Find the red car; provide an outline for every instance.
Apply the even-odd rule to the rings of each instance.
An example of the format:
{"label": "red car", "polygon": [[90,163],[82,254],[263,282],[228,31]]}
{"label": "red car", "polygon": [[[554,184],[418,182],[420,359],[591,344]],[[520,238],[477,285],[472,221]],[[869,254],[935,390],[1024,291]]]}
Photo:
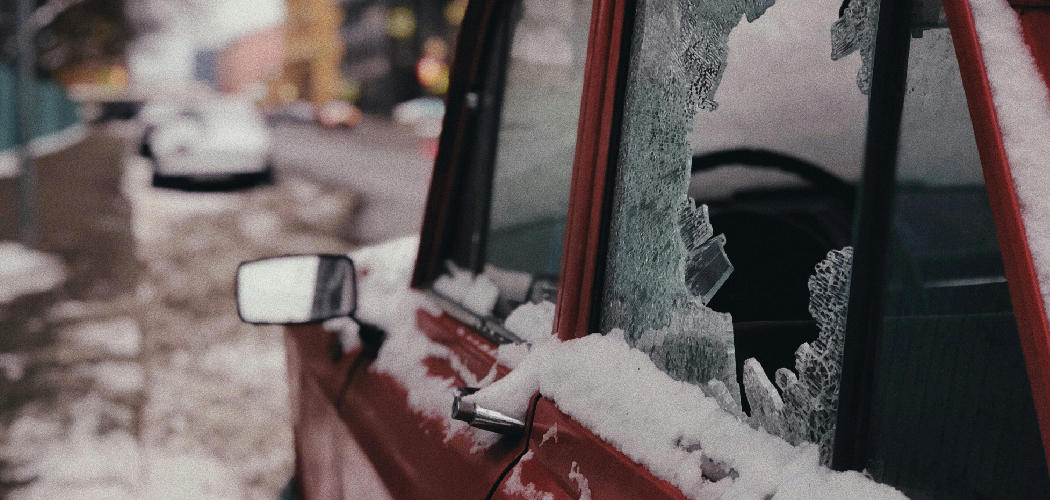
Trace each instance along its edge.
{"label": "red car", "polygon": [[304,498],[491,499],[814,499],[1050,499],[1050,335],[1044,298],[1050,296],[1050,200],[1046,172],[1050,172],[1050,4],[1045,0],[712,0],[666,0],[471,0],[463,23],[422,233],[345,256],[282,257],[243,264],[238,275],[239,308],[246,322],[298,325],[286,329],[297,455],[297,493]]}

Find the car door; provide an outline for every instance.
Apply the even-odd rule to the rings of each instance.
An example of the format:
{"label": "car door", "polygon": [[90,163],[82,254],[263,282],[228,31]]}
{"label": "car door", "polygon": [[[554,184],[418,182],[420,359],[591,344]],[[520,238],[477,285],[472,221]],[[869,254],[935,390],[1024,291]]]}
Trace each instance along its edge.
{"label": "car door", "polygon": [[[498,397],[539,386],[541,395],[531,405],[528,450],[496,490],[493,498],[718,498],[731,493],[746,498],[812,497],[911,498],[1045,498],[1050,492],[1044,441],[1046,320],[1034,279],[1014,192],[968,2],[779,2],[714,4],[709,10],[696,11],[686,2],[601,2],[595,6],[610,18],[605,43],[623,45],[604,70],[615,88],[585,101],[580,144],[603,123],[621,128],[589,136],[599,154],[577,159],[577,170],[595,176],[573,186],[573,196],[590,196],[591,205],[570,209],[569,220],[592,221],[593,236],[566,235],[581,242],[582,293],[594,307],[559,310],[557,332],[564,339],[581,338],[578,347],[545,351],[528,383],[509,382],[516,374],[495,385]],[[650,440],[647,426],[692,405],[699,391],[765,437],[727,441],[689,429]],[[638,362],[637,388],[629,376],[575,352],[607,342],[582,338],[595,331],[622,338],[671,379],[700,387],[690,391],[653,376]],[[772,443],[816,443],[807,460],[795,457]],[[1029,46],[1039,13],[1018,5]],[[768,457],[773,477],[749,470],[756,455]],[[818,463],[841,470],[865,470],[872,480],[813,467]],[[720,247],[734,268],[727,279],[721,261],[711,245]],[[580,379],[564,385],[543,374],[544,370]],[[666,460],[668,456],[699,462],[695,471]],[[713,230],[696,242],[695,227],[709,223]],[[569,359],[586,367],[578,371],[557,366]],[[482,390],[477,403],[501,404]],[[610,349],[606,363],[626,362]],[[663,384],[683,394],[666,398]],[[697,421],[724,424],[697,412]]]}
{"label": "car door", "polygon": [[[449,418],[453,388],[487,383],[508,373],[509,367],[497,363],[498,347],[527,335],[503,324],[511,311],[521,303],[536,303],[549,324],[558,290],[562,248],[591,14],[589,0],[559,0],[551,2],[470,2],[458,47],[453,79],[423,230],[419,240],[402,240],[353,254],[359,275],[360,317],[385,329],[388,335],[376,358],[351,367],[363,350],[353,349],[314,385],[335,403],[335,413],[363,451],[394,498],[485,498],[526,447],[522,432],[501,436],[474,430]],[[312,459],[311,467],[332,469],[332,477],[362,464],[320,465],[326,459]],[[302,468],[303,481],[319,484],[339,483],[338,478],[314,476]],[[414,291],[403,290],[408,284],[416,249]],[[315,359],[325,351],[316,339],[309,344]],[[324,449],[315,443],[301,448]]]}

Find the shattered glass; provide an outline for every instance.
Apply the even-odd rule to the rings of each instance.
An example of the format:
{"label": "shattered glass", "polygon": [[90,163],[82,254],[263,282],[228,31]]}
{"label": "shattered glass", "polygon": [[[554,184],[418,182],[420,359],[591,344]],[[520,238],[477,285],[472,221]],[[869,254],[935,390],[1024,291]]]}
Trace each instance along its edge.
{"label": "shattered glass", "polygon": [[742,379],[747,400],[750,406],[750,422],[752,426],[762,428],[771,434],[783,436],[785,432],[784,427],[784,402],[777,390],[766,376],[760,363],[754,358],[750,358],[744,363]]}
{"label": "shattered glass", "polygon": [[623,328],[627,341],[650,355],[655,363],[676,379],[703,385],[714,379],[722,383],[734,402],[739,399],[731,316],[711,310],[705,305],[732,269],[723,251],[724,238],[713,238],[705,208],[696,208],[686,195],[690,177],[691,146],[689,138],[695,114],[702,109],[713,110],[717,105],[713,98],[726,66],[728,33],[745,17],[753,22],[773,4],[771,0],[673,1],[642,1],[638,2],[616,188],[607,264],[602,331]]}
{"label": "shattered glass", "polygon": [[681,38],[669,53],[678,57],[681,62],[677,67],[683,69],[686,77],[690,79],[689,91],[693,105],[706,110],[714,110],[717,106],[713,96],[724,72],[728,55],[728,37],[731,30],[739,23],[741,16],[746,16],[747,22],[753,22],[774,4],[774,0],[747,0],[706,2],[688,1],[668,2],[668,6],[680,12],[679,25],[669,24],[668,27],[678,28]]}
{"label": "shattered glass", "polygon": [[706,305],[733,271],[733,267],[724,250],[726,239],[724,235],[712,236],[713,230],[706,205],[697,206],[692,199],[688,199],[681,211],[680,232],[686,248],[685,280],[692,294],[697,297]]}
{"label": "shattered glass", "polygon": [[852,246],[829,253],[827,258],[816,266],[816,273],[809,279],[810,301],[809,309],[819,328],[819,336],[814,342],[802,344],[796,352],[795,373],[786,368],[779,368],[776,373],[776,384],[782,392],[782,397],[768,379],[759,362],[753,358],[745,361],[744,376],[745,393],[752,410],[751,424],[783,438],[793,444],[808,442],[818,445],[822,464],[830,464],[833,432],[835,426],[853,254]]}
{"label": "shattered glass", "polygon": [[[820,328],[819,338],[798,348],[794,370],[780,369],[773,384],[756,359],[746,361],[741,381],[751,409],[748,417],[741,409],[732,316],[706,307],[734,270],[724,246],[732,243],[712,225],[707,206],[688,197],[694,120],[699,112],[716,110],[715,92],[725,75],[730,34],[744,19],[753,23],[774,4],[770,0],[638,1],[609,236],[601,330],[622,329],[629,344],[649,355],[655,365],[673,378],[698,385],[730,413],[793,443],[812,442],[820,447],[823,460],[828,460],[835,413],[852,249],[831,251],[808,282],[810,311]],[[878,7],[877,0],[850,0],[832,31],[834,60],[859,50],[866,62],[856,80],[863,91],[867,88]],[[814,35],[827,45],[827,21],[822,21]],[[729,120],[704,125],[711,129],[749,122]],[[844,85],[852,89],[852,72],[845,73]],[[842,148],[848,152],[860,147],[851,142]],[[863,127],[859,128],[857,144],[863,144]],[[734,104],[723,94],[727,111]],[[805,302],[800,296],[799,309],[803,315]]]}
{"label": "shattered glass", "polygon": [[838,60],[858,51],[862,59],[862,65],[857,75],[857,86],[866,96],[870,90],[880,2],[876,0],[846,0],[839,19],[831,26],[831,40],[832,44],[831,59]]}

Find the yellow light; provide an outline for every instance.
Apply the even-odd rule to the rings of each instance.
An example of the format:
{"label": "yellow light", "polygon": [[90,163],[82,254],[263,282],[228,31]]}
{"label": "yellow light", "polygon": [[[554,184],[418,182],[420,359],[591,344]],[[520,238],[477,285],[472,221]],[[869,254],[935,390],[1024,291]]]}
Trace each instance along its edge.
{"label": "yellow light", "polygon": [[437,95],[443,94],[448,91],[450,76],[450,71],[449,66],[440,60],[430,56],[425,56],[418,61],[416,69],[417,77],[420,83],[429,93]]}
{"label": "yellow light", "polygon": [[416,27],[416,20],[414,12],[410,9],[406,7],[397,7],[390,10],[387,17],[387,28],[389,36],[395,39],[408,39],[415,33]]}
{"label": "yellow light", "polygon": [[450,83],[450,71],[448,65],[443,65],[443,67],[439,77],[433,86],[429,87],[427,90],[435,95],[444,95],[448,90]]}
{"label": "yellow light", "polygon": [[467,0],[452,0],[447,3],[444,8],[444,17],[449,24],[453,26],[457,26],[461,24],[464,18],[467,5]]}
{"label": "yellow light", "polygon": [[416,69],[417,76],[421,84],[426,87],[432,86],[440,76],[442,62],[430,56],[425,56],[418,61]]}
{"label": "yellow light", "polygon": [[352,103],[357,103],[361,96],[361,89],[359,84],[356,80],[350,79],[343,83],[340,96],[342,99]]}

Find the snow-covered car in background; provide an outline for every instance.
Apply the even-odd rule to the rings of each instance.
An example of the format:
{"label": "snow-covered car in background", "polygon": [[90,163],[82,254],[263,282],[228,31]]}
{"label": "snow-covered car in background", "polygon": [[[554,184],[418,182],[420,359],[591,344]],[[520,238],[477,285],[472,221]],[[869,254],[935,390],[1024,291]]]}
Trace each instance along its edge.
{"label": "snow-covered car in background", "polygon": [[492,499],[1050,499],[1050,332],[1046,301],[1050,294],[1050,200],[1044,182],[1050,167],[1050,16],[1046,0],[807,0],[760,2],[590,0],[521,1],[471,0],[463,23],[421,235],[361,250],[349,256],[282,257],[243,265],[238,274],[239,309],[247,322],[299,325],[285,329],[297,456],[297,493],[305,498]]}
{"label": "snow-covered car in background", "polygon": [[171,187],[191,189],[217,189],[247,186],[273,182],[273,169],[270,161],[272,140],[270,131],[262,114],[250,100],[237,96],[206,93],[191,99],[151,102],[142,110],[140,118],[147,125],[140,152],[152,160],[154,166],[153,185],[160,187]]}

